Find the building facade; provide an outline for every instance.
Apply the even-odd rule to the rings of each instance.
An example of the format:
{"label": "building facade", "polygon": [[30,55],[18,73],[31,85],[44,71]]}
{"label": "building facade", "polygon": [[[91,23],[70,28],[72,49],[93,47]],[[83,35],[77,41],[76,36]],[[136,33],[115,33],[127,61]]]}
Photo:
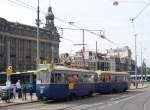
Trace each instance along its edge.
{"label": "building facade", "polygon": [[134,64],[134,60],[133,62],[131,55],[132,57],[132,53],[129,47],[127,46],[124,47],[115,49],[111,49],[113,48],[107,50],[107,58],[109,59],[110,63],[110,70],[113,71],[120,71],[118,72],[122,71],[126,71],[130,73],[134,71],[134,68],[132,67],[136,66]]}
{"label": "building facade", "polygon": [[[0,18],[0,71],[5,71],[8,66],[8,65],[12,65],[14,71],[12,72],[19,71],[24,71],[36,69],[37,49],[37,29],[36,27],[18,23],[19,22],[10,22],[4,19],[5,18]],[[55,26],[54,25],[54,15],[53,15],[51,7],[48,8],[48,13],[46,16],[46,24],[44,28],[40,28],[39,33],[39,52],[40,60],[41,62],[46,61],[44,62],[50,63],[52,59],[52,56],[54,59],[58,59],[59,57],[59,44],[60,40],[59,39],[59,35]]]}
{"label": "building facade", "polygon": [[121,58],[131,58],[132,53],[129,47],[127,46],[123,46],[125,47],[115,49],[111,49],[113,48],[107,50],[107,57],[109,58],[113,57],[112,58],[116,57]]}
{"label": "building facade", "polygon": [[86,51],[85,50],[84,55],[82,51],[79,51],[75,53],[75,55],[64,54],[60,55],[60,63],[63,64],[68,64],[72,67],[81,68],[83,68],[91,70],[101,70],[106,71],[110,70],[110,68],[109,61],[104,57],[102,57],[102,55],[98,53],[97,53],[94,51]]}
{"label": "building facade", "polygon": [[131,51],[126,45],[125,47],[117,49],[110,49],[106,51],[108,52],[104,54],[95,52],[96,51],[85,51],[84,53],[81,51],[76,52],[75,55],[71,56],[67,53],[68,54],[62,54],[62,57],[61,55],[60,59],[62,63],[63,64],[68,64],[73,67],[89,69],[90,70],[94,70],[111,71],[115,71],[119,72],[123,71],[130,72],[128,73],[132,74],[134,73],[135,63],[134,65],[134,60],[132,60],[131,55]]}

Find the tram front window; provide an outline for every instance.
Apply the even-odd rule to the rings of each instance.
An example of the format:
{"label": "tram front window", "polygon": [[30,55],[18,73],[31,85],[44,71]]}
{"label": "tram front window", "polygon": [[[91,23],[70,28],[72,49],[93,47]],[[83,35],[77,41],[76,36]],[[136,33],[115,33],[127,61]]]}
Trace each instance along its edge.
{"label": "tram front window", "polygon": [[50,72],[47,70],[40,70],[37,74],[37,82],[38,84],[45,83],[50,83]]}

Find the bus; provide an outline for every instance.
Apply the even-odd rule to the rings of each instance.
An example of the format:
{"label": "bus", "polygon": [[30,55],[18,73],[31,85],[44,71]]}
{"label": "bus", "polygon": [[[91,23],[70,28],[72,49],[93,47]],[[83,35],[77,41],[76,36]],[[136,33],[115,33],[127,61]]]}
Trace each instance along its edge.
{"label": "bus", "polygon": [[[17,81],[20,80],[23,88],[24,85],[25,86],[27,87],[27,90],[29,90],[29,88],[32,88],[32,91],[35,92],[36,88],[36,71],[29,71],[25,72],[19,72],[13,73],[10,77],[11,84],[16,84]],[[0,86],[6,86],[7,76],[5,72],[1,72],[0,75]]]}

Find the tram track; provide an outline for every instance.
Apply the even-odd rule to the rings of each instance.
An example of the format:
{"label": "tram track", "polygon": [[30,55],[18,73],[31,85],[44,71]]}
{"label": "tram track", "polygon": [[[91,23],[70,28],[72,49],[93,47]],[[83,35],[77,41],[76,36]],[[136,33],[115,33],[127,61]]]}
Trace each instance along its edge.
{"label": "tram track", "polygon": [[[148,95],[146,94],[150,93],[150,91],[145,91],[147,92],[143,92],[132,96],[119,101],[120,102],[115,103],[118,104],[120,103],[120,110],[128,110],[129,108],[128,109],[125,107],[134,106],[132,105],[140,107],[142,109],[140,110],[147,110],[145,109],[144,109],[145,103],[146,102],[149,100],[150,100],[148,96],[148,98],[145,98],[144,102],[142,98],[143,96],[144,95]],[[142,97],[140,98],[138,97]],[[137,98],[138,100],[136,100]],[[142,99],[140,100],[138,99]],[[139,102],[141,103],[138,103]]]}
{"label": "tram track", "polygon": [[147,103],[148,105],[148,101],[150,105],[150,98],[148,98],[144,101],[143,106],[144,109],[142,110],[148,110]]}
{"label": "tram track", "polygon": [[85,98],[77,100],[76,100],[69,102],[60,102],[52,101],[45,103],[37,102],[20,105],[17,105],[9,107],[3,107],[3,110],[77,110],[75,109],[82,110],[86,110],[90,109],[89,110],[93,108],[93,107],[104,106],[106,105],[111,106],[111,105],[116,103],[133,95],[138,94],[140,94],[138,93],[142,91],[137,92],[133,91],[127,91],[129,92],[121,93],[114,94],[100,95],[102,94],[94,96],[89,98]]}
{"label": "tram track", "polygon": [[[131,96],[131,93],[132,94],[134,93],[128,92],[127,91],[125,96],[121,96],[125,94],[123,93],[116,94],[119,95],[119,96],[108,99],[110,100],[105,100],[102,102],[96,103],[91,105],[90,103],[90,105],[86,105],[86,107],[84,103],[72,106],[70,106],[65,108],[57,109],[60,110],[78,110],[76,109],[81,110],[88,110],[89,108],[89,110],[93,108],[93,107],[97,107],[107,105],[111,106],[112,104],[119,103],[117,102],[123,99],[125,99]],[[113,95],[115,95],[114,93]],[[128,95],[129,93],[130,95]],[[82,107],[83,106],[85,107]]]}
{"label": "tram track", "polygon": [[[125,94],[123,93],[117,94],[120,95],[115,98],[111,98],[110,100],[105,101],[101,103],[97,103],[92,105],[89,105],[83,108],[82,109],[78,106],[81,106],[85,104],[81,104],[77,106],[74,106],[77,108],[71,109],[72,107],[61,109],[59,110],[76,110],[78,107],[81,109],[79,109],[77,110],[88,110],[89,109],[90,110],[96,107],[102,106],[106,107],[104,106],[113,106],[111,105],[116,104],[120,102],[125,100],[132,99],[132,98],[138,96],[136,95],[140,95],[145,94],[145,91],[143,91],[139,90],[141,91],[138,91],[134,92],[136,91],[132,92],[126,92]],[[124,95],[126,96],[121,96]],[[148,92],[150,92],[149,90]],[[145,108],[144,110],[146,110]]]}

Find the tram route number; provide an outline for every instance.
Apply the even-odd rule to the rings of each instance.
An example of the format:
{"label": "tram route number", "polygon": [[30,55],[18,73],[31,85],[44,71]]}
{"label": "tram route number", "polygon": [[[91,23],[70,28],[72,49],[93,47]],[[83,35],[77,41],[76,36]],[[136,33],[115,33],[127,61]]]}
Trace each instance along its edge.
{"label": "tram route number", "polygon": [[69,89],[75,89],[75,84],[73,83],[69,83]]}

